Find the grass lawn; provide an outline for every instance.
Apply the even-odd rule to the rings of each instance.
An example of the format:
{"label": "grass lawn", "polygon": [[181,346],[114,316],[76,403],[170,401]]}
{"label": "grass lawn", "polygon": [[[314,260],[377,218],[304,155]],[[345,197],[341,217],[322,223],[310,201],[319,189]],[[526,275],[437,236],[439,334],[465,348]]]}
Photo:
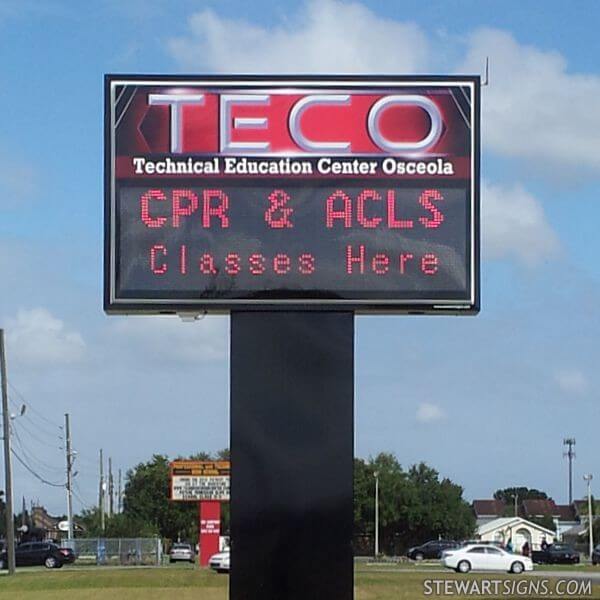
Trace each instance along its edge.
{"label": "grass lawn", "polygon": [[[146,568],[127,569],[66,567],[61,570],[29,569],[20,570],[15,577],[0,576],[0,600],[11,598],[22,600],[151,600],[157,599],[196,600],[227,600],[228,577],[192,567]],[[425,596],[423,582],[427,579],[465,579],[452,573],[421,573],[403,569],[369,572],[369,568],[360,566],[357,570],[355,581],[355,600],[405,600],[437,596]],[[594,583],[594,595],[587,598],[600,599],[600,583]],[[496,580],[506,579],[503,575],[493,574],[484,577]],[[469,579],[480,580],[483,576],[470,574]],[[466,597],[454,595],[457,600]]]}

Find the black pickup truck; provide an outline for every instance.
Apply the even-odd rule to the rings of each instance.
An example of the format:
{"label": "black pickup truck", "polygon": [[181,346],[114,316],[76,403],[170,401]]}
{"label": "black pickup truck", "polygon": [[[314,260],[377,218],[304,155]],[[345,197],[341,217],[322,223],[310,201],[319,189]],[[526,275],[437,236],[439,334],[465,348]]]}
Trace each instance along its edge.
{"label": "black pickup truck", "polygon": [[534,563],[541,564],[578,564],[580,561],[580,554],[570,546],[565,544],[556,543],[548,546],[545,550],[533,551],[532,554],[532,559]]}

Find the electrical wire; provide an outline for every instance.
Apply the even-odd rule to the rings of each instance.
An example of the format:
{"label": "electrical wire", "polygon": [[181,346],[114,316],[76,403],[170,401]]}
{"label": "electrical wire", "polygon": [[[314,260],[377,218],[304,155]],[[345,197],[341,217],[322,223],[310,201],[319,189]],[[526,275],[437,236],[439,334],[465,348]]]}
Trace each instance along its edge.
{"label": "electrical wire", "polygon": [[63,469],[51,465],[36,457],[31,450],[26,449],[22,439],[19,434],[18,429],[15,423],[13,421],[12,426],[12,431],[18,444],[26,459],[30,461],[36,462],[44,468],[50,471],[59,472],[63,473]]}
{"label": "electrical wire", "polygon": [[7,380],[8,385],[13,391],[28,408],[39,418],[43,421],[55,428],[62,429],[61,425],[59,425],[46,417],[38,410],[27,401],[23,395],[14,385],[8,378]]}
{"label": "electrical wire", "polygon": [[40,438],[35,434],[24,424],[23,420],[20,420],[19,427],[30,437],[39,444],[56,450],[59,449],[59,435],[55,436],[55,443],[50,443],[45,441]]}
{"label": "electrical wire", "polygon": [[83,507],[84,508],[88,510],[93,510],[93,509],[92,505],[86,502],[81,496],[82,493],[80,488],[77,482],[75,480],[73,483],[72,492],[73,494]]}
{"label": "electrical wire", "polygon": [[64,483],[57,483],[51,482],[47,480],[41,476],[36,472],[19,456],[13,448],[11,448],[11,452],[23,467],[28,471],[35,477],[40,481],[45,484],[53,487],[64,488],[66,487]]}
{"label": "electrical wire", "polygon": [[[21,405],[11,396],[13,395],[9,393],[9,400],[14,408],[19,418],[27,420],[36,430],[39,434],[44,435],[48,438],[54,439],[57,437],[61,437],[58,432],[62,432],[62,428],[57,427],[58,431],[50,431],[45,425],[41,426],[39,422],[34,421],[28,413],[20,414]],[[25,406],[29,406],[26,403]]]}

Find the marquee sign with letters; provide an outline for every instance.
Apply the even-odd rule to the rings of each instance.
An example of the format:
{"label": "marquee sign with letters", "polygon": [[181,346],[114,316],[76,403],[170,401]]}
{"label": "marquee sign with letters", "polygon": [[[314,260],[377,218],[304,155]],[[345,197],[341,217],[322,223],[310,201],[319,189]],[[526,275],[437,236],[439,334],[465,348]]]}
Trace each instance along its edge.
{"label": "marquee sign with letters", "polygon": [[170,463],[171,500],[176,501],[228,501],[230,497],[230,461],[211,461],[177,460]]}
{"label": "marquee sign with letters", "polygon": [[479,79],[475,77],[425,77],[181,76],[107,76],[105,95],[105,311],[113,313],[227,312],[233,309],[326,309],[362,311],[475,314],[479,307]]}

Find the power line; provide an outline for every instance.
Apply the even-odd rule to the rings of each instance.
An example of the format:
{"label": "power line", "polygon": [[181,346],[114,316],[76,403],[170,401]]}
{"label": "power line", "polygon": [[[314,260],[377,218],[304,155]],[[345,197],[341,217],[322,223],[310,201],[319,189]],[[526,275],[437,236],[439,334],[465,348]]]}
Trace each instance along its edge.
{"label": "power line", "polygon": [[[59,441],[60,437],[58,435],[54,436],[55,440],[56,440],[54,444],[52,444],[39,438],[36,433],[34,434],[21,420],[20,426],[31,438],[41,445],[58,450],[59,448]],[[50,438],[51,436],[47,436]]]}
{"label": "power line", "polygon": [[76,480],[74,480],[73,485],[73,493],[74,495],[79,501],[84,508],[88,510],[92,510],[93,508],[92,504],[89,503],[85,501],[82,497],[82,493],[80,488]]}
{"label": "power line", "polygon": [[[44,435],[50,438],[60,437],[60,433],[62,432],[62,428],[59,427],[55,428],[59,431],[53,431],[49,430],[45,424],[41,424],[41,421],[35,421],[29,413],[26,412],[20,416],[28,421],[39,433]],[[21,405],[9,396],[9,399],[15,409],[15,411],[19,412]],[[24,406],[29,407],[29,404],[23,403]]]}
{"label": "power line", "polygon": [[62,469],[53,466],[36,457],[30,450],[26,449],[22,439],[19,434],[15,423],[13,422],[12,426],[12,430],[15,436],[15,438],[21,450],[27,459],[31,461],[36,462],[44,468],[50,471],[58,472],[62,472]]}
{"label": "power line", "polygon": [[[50,431],[45,424],[41,425],[42,421],[34,421],[30,412],[24,412],[19,416],[26,418],[39,431],[44,433],[50,437],[54,437],[59,434],[55,431]],[[19,401],[15,400],[12,394],[9,394],[9,400],[11,404],[14,408],[17,413],[20,413],[23,407],[30,408],[29,404],[23,401]],[[58,426],[54,426],[53,429],[56,428],[59,432],[62,431],[62,427]],[[38,419],[37,415],[33,415]]]}
{"label": "power line", "polygon": [[63,428],[56,423],[52,421],[46,417],[39,411],[33,406],[32,406],[30,402],[26,401],[23,395],[14,385],[10,380],[7,380],[9,387],[14,391],[24,404],[26,404],[30,410],[34,412],[38,417],[50,425],[56,428],[61,429]]}
{"label": "power line", "polygon": [[45,484],[53,487],[64,488],[66,484],[62,483],[56,483],[48,481],[33,470],[15,451],[15,450],[11,448],[11,452],[20,463],[24,467],[35,477],[40,481]]}

